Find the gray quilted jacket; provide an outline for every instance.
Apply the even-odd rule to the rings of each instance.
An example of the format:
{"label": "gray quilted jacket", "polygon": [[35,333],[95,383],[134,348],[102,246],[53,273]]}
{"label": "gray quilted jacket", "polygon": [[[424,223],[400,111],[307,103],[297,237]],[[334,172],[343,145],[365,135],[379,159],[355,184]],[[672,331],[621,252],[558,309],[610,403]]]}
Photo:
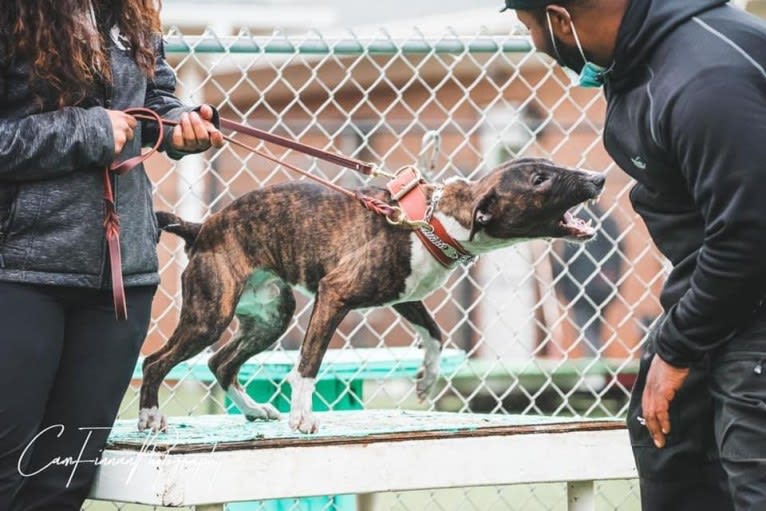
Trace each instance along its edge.
{"label": "gray quilted jacket", "polygon": [[[145,106],[167,118],[176,119],[191,108],[183,106],[174,95],[175,79],[172,69],[165,63],[159,36],[155,77],[148,82],[122,43],[123,39],[113,29],[109,44],[113,80],[111,86],[97,85],[84,103],[77,107],[56,108],[54,99],[44,97],[42,108],[29,85],[29,64],[23,61],[0,58],[0,250],[0,280],[42,284],[99,288],[110,288],[108,258],[103,227],[102,169],[113,160],[114,144],[112,129],[105,108],[115,110]],[[152,206],[152,186],[142,166],[113,178],[113,187],[121,220],[121,246],[125,286],[153,285],[159,282],[156,248],[158,229]],[[124,159],[139,153],[142,147],[156,141],[158,134],[155,126],[143,122],[118,158]],[[170,152],[169,157],[180,158],[182,153]],[[166,135],[163,149],[168,148]]]}

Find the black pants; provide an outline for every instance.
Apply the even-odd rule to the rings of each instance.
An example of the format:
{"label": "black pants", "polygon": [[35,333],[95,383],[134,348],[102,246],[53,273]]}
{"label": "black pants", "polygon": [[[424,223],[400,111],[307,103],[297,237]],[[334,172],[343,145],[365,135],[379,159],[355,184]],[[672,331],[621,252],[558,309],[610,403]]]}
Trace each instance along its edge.
{"label": "black pants", "polygon": [[113,424],[147,331],[155,287],[127,288],[128,322],[116,321],[110,291],[30,285],[0,282],[0,511],[79,511],[89,491],[97,467],[94,461],[99,458],[109,432],[108,428]]}
{"label": "black pants", "polygon": [[628,427],[640,479],[642,506],[645,511],[755,511],[766,510],[766,336],[757,341],[731,341],[724,349],[709,355],[699,364],[692,367],[688,379],[670,405],[671,432],[663,449],[655,448],[647,430],[636,420],[641,414],[641,399],[646,377],[653,354],[650,348],[642,358],[639,376],[632,393],[628,416]]}

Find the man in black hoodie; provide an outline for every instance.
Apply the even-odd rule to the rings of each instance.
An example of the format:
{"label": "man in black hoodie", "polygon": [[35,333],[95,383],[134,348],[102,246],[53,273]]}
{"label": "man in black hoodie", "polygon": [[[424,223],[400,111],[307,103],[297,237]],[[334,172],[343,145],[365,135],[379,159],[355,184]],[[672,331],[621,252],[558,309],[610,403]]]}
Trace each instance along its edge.
{"label": "man in black hoodie", "polygon": [[536,47],[576,73],[579,86],[604,86],[608,106],[604,132],[605,147],[617,164],[637,181],[630,198],[658,247],[674,266],[660,297],[665,313],[650,336],[628,412],[628,426],[641,481],[642,504],[646,510],[766,510],[766,374],[766,310],[763,306],[766,289],[766,24],[720,0],[506,0],[506,8],[517,9],[520,20],[528,26]]}

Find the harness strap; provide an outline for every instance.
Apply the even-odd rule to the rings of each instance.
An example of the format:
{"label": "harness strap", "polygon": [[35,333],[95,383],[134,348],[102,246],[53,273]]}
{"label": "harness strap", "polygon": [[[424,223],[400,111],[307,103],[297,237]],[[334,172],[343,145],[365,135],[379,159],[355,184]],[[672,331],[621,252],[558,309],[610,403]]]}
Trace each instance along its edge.
{"label": "harness strap", "polygon": [[423,222],[427,225],[421,226],[414,231],[429,253],[445,268],[451,268],[458,264],[472,261],[476,257],[471,254],[456,240],[449,234],[441,222],[433,215],[433,211],[429,211],[429,198],[425,182],[416,168],[410,166],[402,168],[387,185],[393,199],[397,200],[407,219],[411,222]]}

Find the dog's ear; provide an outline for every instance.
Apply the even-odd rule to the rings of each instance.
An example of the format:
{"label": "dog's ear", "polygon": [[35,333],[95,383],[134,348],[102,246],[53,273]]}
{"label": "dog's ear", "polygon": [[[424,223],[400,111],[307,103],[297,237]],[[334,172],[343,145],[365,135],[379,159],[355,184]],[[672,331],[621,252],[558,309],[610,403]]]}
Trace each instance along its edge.
{"label": "dog's ear", "polygon": [[492,215],[490,208],[495,201],[497,196],[493,187],[478,198],[474,204],[472,215],[471,228],[469,237],[469,241],[472,241],[477,232],[488,224],[492,219]]}

